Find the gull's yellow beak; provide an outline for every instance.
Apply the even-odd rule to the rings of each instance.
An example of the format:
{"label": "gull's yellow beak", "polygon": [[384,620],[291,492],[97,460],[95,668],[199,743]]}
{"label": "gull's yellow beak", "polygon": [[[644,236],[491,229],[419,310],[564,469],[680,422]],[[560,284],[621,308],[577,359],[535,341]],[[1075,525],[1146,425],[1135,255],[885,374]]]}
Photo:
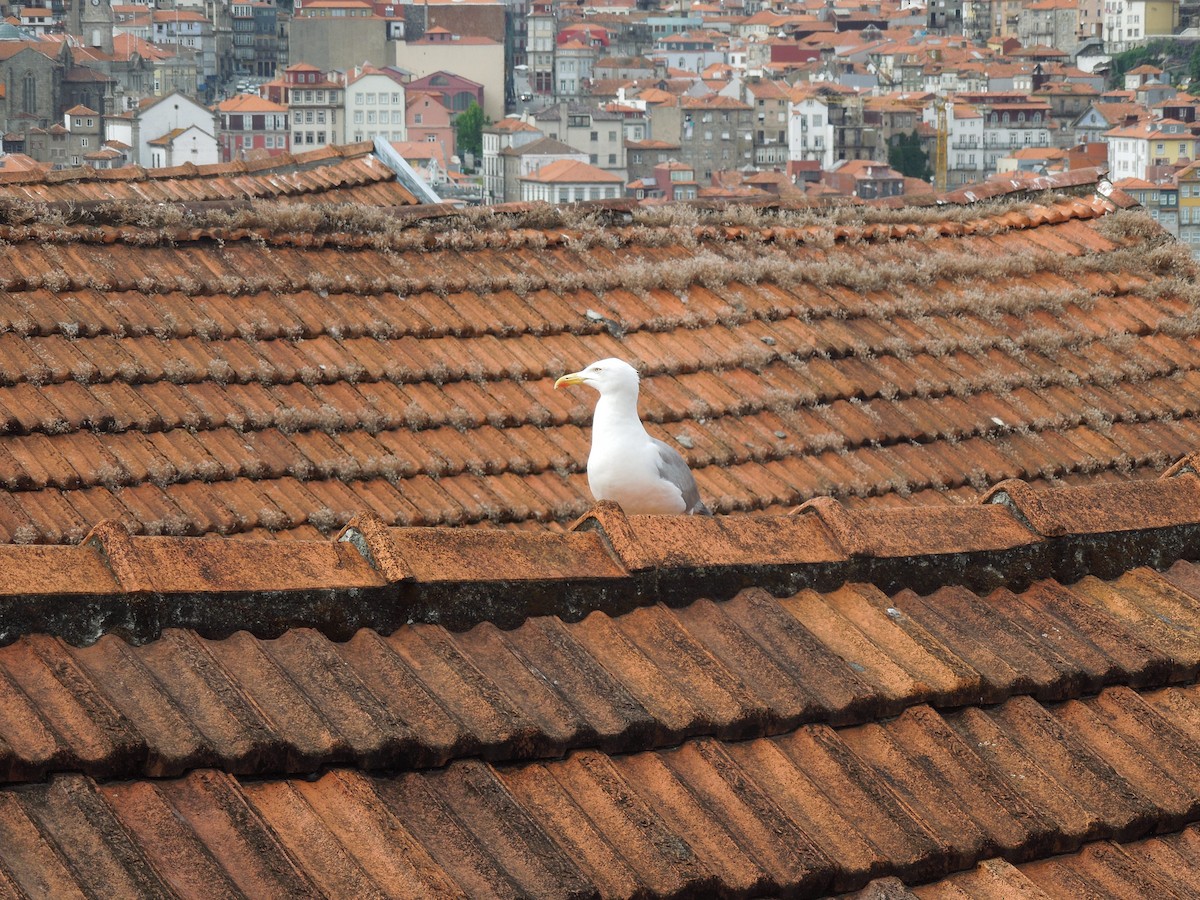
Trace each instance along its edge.
{"label": "gull's yellow beak", "polygon": [[562,376],[555,381],[554,390],[562,386],[566,385],[581,384],[585,383],[582,372],[577,372]]}

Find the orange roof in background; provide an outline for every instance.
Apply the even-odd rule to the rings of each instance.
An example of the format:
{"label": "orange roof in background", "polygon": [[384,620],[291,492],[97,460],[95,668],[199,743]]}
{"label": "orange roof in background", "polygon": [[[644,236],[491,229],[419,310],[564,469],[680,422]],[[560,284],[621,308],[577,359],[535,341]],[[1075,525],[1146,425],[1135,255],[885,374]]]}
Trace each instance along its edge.
{"label": "orange roof in background", "polygon": [[656,88],[648,88],[637,93],[636,99],[643,101],[649,105],[656,105],[661,104],[674,105],[677,100],[677,96],[667,91]]}
{"label": "orange roof in background", "polygon": [[530,175],[522,176],[521,180],[543,183],[622,183],[624,179],[620,176],[578,160],[560,159],[542,166]]}
{"label": "orange roof in background", "polygon": [[711,94],[703,97],[682,97],[680,101],[681,108],[688,109],[712,109],[741,110],[752,109],[750,105],[734,98],[716,94]]}
{"label": "orange roof in background", "polygon": [[118,59],[128,59],[135,53],[149,60],[159,60],[169,58],[177,55],[168,49],[127,33],[116,33],[113,38],[114,46],[113,58]]}
{"label": "orange roof in background", "polygon": [[1143,179],[1133,178],[1126,178],[1114,182],[1114,186],[1122,190],[1158,190],[1160,186]]}
{"label": "orange roof in background", "polygon": [[153,146],[166,146],[170,144],[178,137],[191,128],[178,128],[172,129],[157,138],[150,140],[148,143]]}
{"label": "orange roof in background", "polygon": [[524,132],[531,131],[536,132],[540,130],[537,127],[521,119],[511,117],[507,117],[496,122],[485,125],[486,129],[503,133],[512,132]]}
{"label": "orange roof in background", "polygon": [[5,153],[0,158],[0,173],[11,173],[15,172],[30,173],[43,173],[49,171],[50,167],[49,163],[42,163],[25,154],[19,153]]}
{"label": "orange roof in background", "polygon": [[202,14],[193,10],[177,9],[152,10],[152,20],[156,23],[195,23],[208,22],[207,18]]}
{"label": "orange roof in background", "polygon": [[286,112],[288,107],[266,99],[256,94],[246,93],[240,93],[232,96],[218,103],[216,108],[224,112]]}

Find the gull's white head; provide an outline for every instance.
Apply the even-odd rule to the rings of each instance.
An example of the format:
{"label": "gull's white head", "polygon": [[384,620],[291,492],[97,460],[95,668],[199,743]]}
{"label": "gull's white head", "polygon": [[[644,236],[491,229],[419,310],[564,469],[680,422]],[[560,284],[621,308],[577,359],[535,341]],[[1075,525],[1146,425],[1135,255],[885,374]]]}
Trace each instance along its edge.
{"label": "gull's white head", "polygon": [[582,384],[592,387],[602,395],[631,390],[636,396],[639,380],[638,372],[633,366],[617,358],[607,358],[593,363],[583,370],[560,377],[553,385],[556,389],[563,385]]}

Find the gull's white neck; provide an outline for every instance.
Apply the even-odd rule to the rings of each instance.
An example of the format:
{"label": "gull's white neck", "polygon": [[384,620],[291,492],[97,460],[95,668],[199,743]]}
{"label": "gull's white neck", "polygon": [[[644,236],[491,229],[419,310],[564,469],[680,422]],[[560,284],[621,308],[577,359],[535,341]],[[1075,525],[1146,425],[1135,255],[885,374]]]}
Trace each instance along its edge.
{"label": "gull's white neck", "polygon": [[593,444],[598,433],[606,436],[645,435],[646,432],[640,420],[637,407],[638,395],[638,387],[634,384],[631,388],[622,387],[608,390],[599,397],[595,407],[593,419]]}

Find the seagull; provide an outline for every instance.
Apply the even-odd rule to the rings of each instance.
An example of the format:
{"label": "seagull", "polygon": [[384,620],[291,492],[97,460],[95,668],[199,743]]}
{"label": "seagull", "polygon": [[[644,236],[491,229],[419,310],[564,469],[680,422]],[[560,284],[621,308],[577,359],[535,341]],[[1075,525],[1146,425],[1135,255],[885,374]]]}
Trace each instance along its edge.
{"label": "seagull", "polygon": [[616,501],[627,514],[669,515],[674,514],[713,515],[700,498],[695,480],[681,454],[664,442],[650,437],[642,424],[637,411],[639,376],[636,368],[619,359],[610,358],[595,362],[584,369],[558,378],[554,388],[581,383],[593,388],[599,393],[593,418],[592,442],[587,465],[589,487],[595,499]]}

